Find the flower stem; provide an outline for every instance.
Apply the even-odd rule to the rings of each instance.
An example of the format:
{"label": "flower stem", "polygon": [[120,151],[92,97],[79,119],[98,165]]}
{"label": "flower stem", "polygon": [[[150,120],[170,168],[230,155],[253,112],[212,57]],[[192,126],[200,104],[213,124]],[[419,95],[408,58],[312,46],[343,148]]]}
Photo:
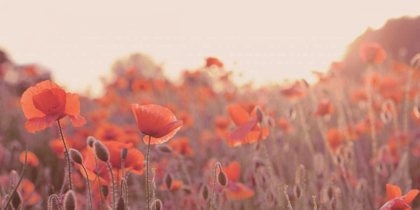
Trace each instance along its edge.
{"label": "flower stem", "polygon": [[87,185],[88,189],[89,203],[89,208],[92,209],[93,209],[93,205],[92,207],[93,204],[91,191],[90,182],[89,178],[88,173],[84,165],[82,163],[81,165],[83,168],[86,175]]}
{"label": "flower stem", "polygon": [[108,160],[107,165],[111,175],[112,187],[112,209],[115,209],[116,207],[115,189],[114,182],[115,184],[114,180],[114,176],[111,164],[110,164]]}
{"label": "flower stem", "polygon": [[68,167],[68,175],[69,185],[69,189],[71,190],[73,189],[72,186],[71,168],[71,164],[69,155],[68,150],[64,137],[60,121],[58,119],[57,121],[59,128],[60,134],[64,147],[65,151],[64,152],[65,157]]}
{"label": "flower stem", "polygon": [[99,187],[100,201],[101,201],[100,204],[100,208],[101,210],[103,209],[103,205],[104,201],[102,192],[101,188],[101,184],[100,180],[99,171],[97,160],[96,154],[95,156],[94,154],[95,161],[96,173]]}
{"label": "flower stem", "polygon": [[149,136],[148,144],[147,148],[146,157],[146,190],[147,196],[146,194],[147,200],[147,210],[150,210],[150,191],[149,187],[150,189],[149,183],[150,185],[149,180],[149,160],[150,146],[151,136]]}
{"label": "flower stem", "polygon": [[210,210],[214,210],[214,205],[215,193],[215,189],[217,173],[217,168],[219,168],[221,172],[221,164],[218,162],[216,162],[214,168],[214,174],[213,178],[212,189],[210,203]]}

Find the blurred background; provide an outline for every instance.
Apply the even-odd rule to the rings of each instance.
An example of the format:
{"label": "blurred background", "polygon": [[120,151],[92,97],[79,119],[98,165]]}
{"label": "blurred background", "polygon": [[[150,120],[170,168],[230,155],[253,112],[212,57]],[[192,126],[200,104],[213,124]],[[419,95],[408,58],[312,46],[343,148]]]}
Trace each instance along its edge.
{"label": "blurred background", "polygon": [[[240,85],[252,81],[255,86],[270,83],[278,83],[285,79],[297,79],[304,78],[309,81],[316,81],[311,71],[328,71],[331,61],[339,61],[346,55],[348,47],[356,38],[363,34],[368,38],[380,43],[389,51],[391,42],[385,43],[384,36],[375,35],[371,37],[374,32],[385,25],[390,18],[413,17],[419,14],[416,1],[389,2],[385,1],[363,1],[359,0],[344,2],[328,1],[314,2],[268,1],[263,4],[251,1],[217,1],[207,2],[183,1],[159,3],[155,2],[125,2],[97,1],[65,3],[61,2],[43,1],[21,3],[12,1],[2,3],[2,9],[0,13],[0,49],[6,52],[9,58],[19,64],[39,64],[52,72],[53,79],[64,86],[70,91],[82,93],[89,89],[91,94],[98,96],[103,93],[100,77],[110,79],[111,74],[110,70],[116,59],[138,52],[149,55],[163,69],[166,76],[173,81],[178,81],[181,72],[187,68],[196,68],[203,65],[206,57],[215,56],[224,62],[225,67],[233,71],[234,75],[233,80]],[[419,47],[411,42],[401,46],[401,37],[406,34],[396,33],[401,29],[389,26],[396,36],[383,32],[397,47]],[[420,30],[418,24],[413,23],[411,28],[406,24],[396,24],[400,27],[406,26],[414,37]]]}

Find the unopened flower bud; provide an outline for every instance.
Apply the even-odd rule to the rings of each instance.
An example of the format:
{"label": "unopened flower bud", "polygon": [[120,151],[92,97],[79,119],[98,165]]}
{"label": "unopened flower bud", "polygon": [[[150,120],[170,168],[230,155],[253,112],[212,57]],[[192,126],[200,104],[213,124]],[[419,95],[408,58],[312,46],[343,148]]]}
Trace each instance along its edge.
{"label": "unopened flower bud", "polygon": [[109,152],[107,148],[99,141],[96,141],[94,144],[95,156],[96,154],[97,158],[104,162],[108,162],[110,158]]}

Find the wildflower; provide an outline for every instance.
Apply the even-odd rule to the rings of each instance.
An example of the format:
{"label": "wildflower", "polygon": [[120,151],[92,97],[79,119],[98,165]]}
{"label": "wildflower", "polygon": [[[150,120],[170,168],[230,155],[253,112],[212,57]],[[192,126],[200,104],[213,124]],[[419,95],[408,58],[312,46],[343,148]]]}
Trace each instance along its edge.
{"label": "wildflower", "polygon": [[377,43],[365,43],[361,45],[360,50],[360,56],[363,61],[370,64],[378,64],[382,63],[385,59],[386,57],[386,53],[382,46]]}
{"label": "wildflower", "polygon": [[334,107],[330,101],[329,99],[323,99],[319,102],[318,107],[314,115],[316,117],[321,116],[330,115],[334,113]]}
{"label": "wildflower", "polygon": [[167,141],[175,135],[181,127],[184,121],[180,120],[177,120],[174,114],[168,109],[164,107],[158,105],[152,104],[142,106],[137,104],[132,104],[132,111],[135,117],[136,122],[138,127],[142,133],[146,135],[143,140],[147,145],[148,141],[147,135],[151,137],[150,142],[151,145],[157,144],[161,144]]}
{"label": "wildflower", "polygon": [[43,130],[48,127],[51,127],[53,122],[68,116],[73,126],[78,127],[85,125],[86,121],[80,114],[80,108],[79,97],[77,94],[67,93],[60,87],[56,84],[47,80],[42,82],[41,82],[34,86],[27,89],[23,94],[21,99],[21,103],[24,114],[28,120],[25,125],[25,128],[32,133]]}
{"label": "wildflower", "polygon": [[389,184],[387,184],[386,187],[387,194],[387,198],[388,202],[380,209],[399,210],[411,209],[409,205],[410,204],[411,204],[415,197],[418,195],[419,191],[417,190],[413,190],[409,191],[406,195],[402,196],[402,192],[400,188],[397,186]]}
{"label": "wildflower", "polygon": [[[39,165],[39,161],[37,156],[32,152],[28,151],[27,154],[27,163],[30,167],[31,166],[35,167]],[[23,164],[25,161],[25,152],[22,152],[19,156],[19,161]]]}

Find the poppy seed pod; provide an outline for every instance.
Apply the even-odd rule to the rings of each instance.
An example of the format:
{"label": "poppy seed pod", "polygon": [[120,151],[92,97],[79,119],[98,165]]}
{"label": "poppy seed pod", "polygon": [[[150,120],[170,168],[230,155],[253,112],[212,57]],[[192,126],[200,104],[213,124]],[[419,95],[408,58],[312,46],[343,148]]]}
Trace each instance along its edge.
{"label": "poppy seed pod", "polygon": [[11,203],[14,209],[18,209],[21,204],[21,197],[19,193],[17,192],[15,192],[12,198]]}
{"label": "poppy seed pod", "polygon": [[124,210],[125,208],[125,203],[123,197],[119,197],[119,198],[116,203],[116,210]]}
{"label": "poppy seed pod", "polygon": [[228,181],[227,175],[222,171],[220,171],[219,176],[218,174],[217,180],[220,185],[224,187],[227,185]]}
{"label": "poppy seed pod", "polygon": [[109,190],[108,186],[104,185],[101,186],[101,191],[105,198],[107,198],[108,194],[109,194]]}
{"label": "poppy seed pod", "polygon": [[89,136],[87,139],[87,145],[92,148],[94,144],[97,140],[92,136]]}
{"label": "poppy seed pod", "polygon": [[172,185],[173,179],[171,175],[169,174],[167,174],[165,180],[165,184],[168,190],[170,190]]}
{"label": "poppy seed pod", "polygon": [[83,158],[81,154],[78,150],[72,149],[70,149],[69,152],[71,160],[76,163],[82,165],[83,163]]}
{"label": "poppy seed pod", "polygon": [[201,195],[205,201],[209,201],[208,200],[210,196],[209,195],[210,193],[208,185],[204,185],[201,191]]}
{"label": "poppy seed pod", "polygon": [[128,149],[127,148],[123,148],[121,151],[121,159],[125,160],[128,154]]}
{"label": "poppy seed pod", "polygon": [[262,121],[263,117],[263,113],[260,107],[256,107],[256,113],[257,121],[260,122]]}
{"label": "poppy seed pod", "polygon": [[99,159],[104,162],[108,162],[110,158],[109,152],[107,148],[99,141],[96,141],[94,144],[94,148],[95,154],[97,157]]}
{"label": "poppy seed pod", "polygon": [[152,204],[152,210],[161,210],[163,209],[163,205],[160,199],[156,199]]}
{"label": "poppy seed pod", "polygon": [[71,190],[69,190],[66,194],[64,198],[64,210],[75,210],[77,205],[76,202],[76,198],[74,192]]}

